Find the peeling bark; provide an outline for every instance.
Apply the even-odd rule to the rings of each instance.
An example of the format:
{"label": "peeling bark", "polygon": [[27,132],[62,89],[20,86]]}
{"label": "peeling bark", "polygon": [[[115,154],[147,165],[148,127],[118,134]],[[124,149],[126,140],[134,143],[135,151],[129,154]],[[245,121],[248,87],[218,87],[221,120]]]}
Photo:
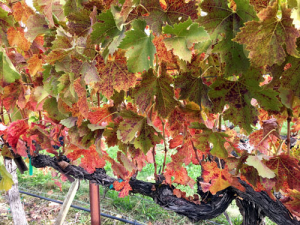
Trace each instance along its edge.
{"label": "peeling bark", "polygon": [[9,202],[14,223],[14,224],[21,225],[28,225],[26,217],[22,203],[20,198],[18,186],[18,180],[16,171],[17,167],[15,163],[12,159],[8,158],[5,158],[4,163],[5,161],[5,166],[7,170],[12,176],[13,181],[14,183],[12,187],[7,193],[7,198]]}
{"label": "peeling bark", "polygon": [[[130,184],[132,188],[132,193],[138,193],[142,195],[151,197],[155,202],[165,209],[170,210],[187,217],[194,222],[201,220],[211,219],[216,217],[223,213],[234,199],[239,198],[255,207],[258,211],[245,212],[245,217],[253,215],[253,213],[257,213],[259,217],[264,216],[268,216],[271,220],[280,225],[300,225],[300,221],[293,217],[283,204],[278,200],[275,201],[269,197],[267,193],[263,192],[257,192],[249,185],[243,181],[239,182],[245,187],[246,191],[244,192],[232,187],[230,187],[219,192],[215,195],[210,195],[206,198],[206,202],[201,202],[201,204],[197,205],[182,198],[177,198],[173,193],[173,187],[168,185],[151,183],[135,179],[131,179]],[[106,186],[110,186],[116,179],[111,177],[106,174],[104,169],[97,169],[94,173],[90,174],[80,167],[69,165],[63,169],[59,165],[59,160],[54,157],[43,155],[39,155],[32,158],[32,165],[38,168],[49,166],[64,174],[71,178],[88,180],[99,185]],[[205,195],[198,186],[198,192],[200,196]],[[64,156],[61,160],[68,161]],[[256,222],[251,224],[257,224]]]}
{"label": "peeling bark", "polygon": [[264,220],[264,215],[260,208],[255,205],[255,203],[245,201],[238,198],[237,197],[236,202],[243,217],[243,223],[240,225],[265,225]]}

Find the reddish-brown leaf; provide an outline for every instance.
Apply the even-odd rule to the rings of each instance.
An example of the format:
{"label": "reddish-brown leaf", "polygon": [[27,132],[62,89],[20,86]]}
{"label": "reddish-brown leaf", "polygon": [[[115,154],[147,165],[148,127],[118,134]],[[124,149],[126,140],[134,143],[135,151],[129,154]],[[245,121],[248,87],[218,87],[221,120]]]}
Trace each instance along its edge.
{"label": "reddish-brown leaf", "polygon": [[98,72],[100,76],[100,80],[95,86],[95,88],[108,98],[112,96],[115,90],[119,92],[122,90],[127,91],[130,87],[134,87],[136,83],[136,78],[134,73],[130,73],[127,68],[126,59],[124,53],[120,52],[114,53],[114,60],[109,60],[105,63],[102,57],[97,57],[97,66]]}
{"label": "reddish-brown leaf", "polygon": [[265,163],[269,168],[275,172],[276,176],[276,186],[275,184],[276,190],[284,189],[282,190],[286,191],[288,189],[295,189],[300,190],[300,168],[299,161],[296,159],[290,156],[285,154],[282,154],[274,157]]}
{"label": "reddish-brown leaf", "polygon": [[113,117],[112,116],[111,112],[109,110],[110,106],[106,104],[101,107],[95,107],[91,109],[93,110],[88,113],[88,118],[92,124],[97,124],[108,123],[112,122]]}
{"label": "reddish-brown leaf", "polygon": [[92,173],[97,169],[95,168],[103,168],[105,165],[105,157],[100,157],[98,152],[96,150],[95,146],[93,145],[88,149],[81,149],[75,146],[71,146],[69,149],[69,153],[67,155],[68,158],[72,160],[76,160],[77,159],[81,156],[83,156],[83,158],[81,158],[81,162],[80,166],[84,168],[87,172]]}

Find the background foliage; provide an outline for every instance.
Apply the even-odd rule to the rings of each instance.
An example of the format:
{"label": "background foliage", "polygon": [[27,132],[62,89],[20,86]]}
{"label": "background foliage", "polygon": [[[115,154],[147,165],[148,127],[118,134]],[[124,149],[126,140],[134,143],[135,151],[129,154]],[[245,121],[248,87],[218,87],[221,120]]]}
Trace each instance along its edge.
{"label": "background foliage", "polygon": [[[216,193],[230,186],[245,191],[239,180],[244,180],[257,191],[264,191],[275,200],[274,193],[280,191],[284,197],[282,201],[294,216],[300,216],[300,179],[299,148],[290,148],[291,131],[296,135],[300,128],[299,111],[300,103],[298,38],[300,34],[294,23],[298,22],[299,9],[297,1],[217,0],[208,1],[160,0],[145,1],[141,0],[68,0],[64,2],[56,0],[34,0],[32,9],[23,1],[13,2],[9,1],[0,3],[0,66],[1,134],[4,143],[0,154],[8,157],[25,156],[36,157],[43,149],[60,159],[64,155],[68,157],[73,165],[78,165],[90,173],[110,162],[114,174],[119,180],[114,182],[113,188],[119,192],[119,197],[127,196],[132,189],[129,183],[130,179],[138,177],[139,172],[148,164],[154,164],[154,176],[157,183],[173,185],[173,194],[196,204],[201,204],[196,189],[187,195],[178,185],[193,187],[200,186],[204,192]],[[9,176],[1,166],[2,181],[0,188],[7,190],[10,185]],[[165,155],[163,162],[156,161],[156,147],[163,143]],[[187,169],[191,164],[197,165],[198,181],[191,177]],[[287,142],[280,136],[281,128],[287,121]],[[248,137],[252,148],[244,148],[239,141],[244,137]],[[113,157],[107,150],[114,145],[120,150]],[[170,162],[166,161],[168,150],[172,153]],[[64,169],[69,165],[65,161],[59,165]],[[71,178],[64,174],[63,179]]]}

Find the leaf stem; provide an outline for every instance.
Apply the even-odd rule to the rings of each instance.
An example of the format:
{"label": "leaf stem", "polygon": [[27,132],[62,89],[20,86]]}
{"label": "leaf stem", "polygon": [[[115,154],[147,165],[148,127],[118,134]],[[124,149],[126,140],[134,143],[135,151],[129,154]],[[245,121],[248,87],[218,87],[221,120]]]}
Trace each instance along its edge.
{"label": "leaf stem", "polygon": [[162,173],[164,171],[166,163],[167,149],[165,138],[165,124],[162,118],[160,117],[162,123],[163,129],[163,134],[164,148],[165,152],[163,164]]}
{"label": "leaf stem", "polygon": [[154,145],[152,152],[153,156],[154,166],[154,175],[156,182],[158,178],[157,173],[157,165],[155,157],[156,154],[155,149],[156,145]]}
{"label": "leaf stem", "polygon": [[5,124],[4,114],[3,109],[3,100],[1,100],[1,115],[2,123]]}
{"label": "leaf stem", "polygon": [[292,111],[291,109],[287,109],[288,116],[287,119],[287,138],[286,140],[287,144],[288,156],[290,153],[290,146],[291,140],[290,138],[291,134],[290,125],[292,118]]}
{"label": "leaf stem", "polygon": [[198,154],[197,149],[194,145],[193,141],[191,141],[192,146],[195,153],[196,159],[198,160],[200,167],[201,165],[201,161]]}
{"label": "leaf stem", "polygon": [[220,133],[221,131],[221,126],[222,118],[222,114],[219,114],[219,122],[218,127],[219,125],[218,130]]}
{"label": "leaf stem", "polygon": [[101,93],[97,92],[97,104],[99,108],[100,106],[100,94]]}

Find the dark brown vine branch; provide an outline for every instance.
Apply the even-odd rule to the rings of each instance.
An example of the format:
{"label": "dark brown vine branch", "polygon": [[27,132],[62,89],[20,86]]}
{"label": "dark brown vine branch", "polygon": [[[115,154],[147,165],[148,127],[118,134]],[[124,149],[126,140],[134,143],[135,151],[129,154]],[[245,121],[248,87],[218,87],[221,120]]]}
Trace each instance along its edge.
{"label": "dark brown vine branch", "polygon": [[[280,201],[271,199],[267,193],[263,192],[257,192],[249,185],[242,181],[239,182],[245,187],[246,191],[244,192],[232,187],[227,188],[208,198],[206,202],[203,202],[199,205],[182,198],[177,198],[173,193],[173,186],[158,184],[142,181],[135,179],[131,179],[130,184],[132,188],[132,193],[138,193],[142,195],[151,197],[158,204],[165,209],[170,210],[187,217],[193,221],[197,221],[215,218],[216,217],[224,212],[232,201],[236,198],[238,198],[251,204],[260,209],[263,214],[267,216],[273,221],[278,224],[287,225],[300,225],[300,223],[285,207]],[[64,157],[59,160],[54,157],[51,157],[47,155],[40,155],[32,158],[32,165],[38,168],[42,168],[49,166],[62,173],[70,177],[88,180],[99,185],[110,186],[116,179],[111,177],[106,174],[104,169],[97,169],[94,173],[90,174],[80,167],[69,165],[64,168],[60,167],[61,161],[69,162],[69,160]],[[204,195],[199,185],[197,192],[201,195]]]}

